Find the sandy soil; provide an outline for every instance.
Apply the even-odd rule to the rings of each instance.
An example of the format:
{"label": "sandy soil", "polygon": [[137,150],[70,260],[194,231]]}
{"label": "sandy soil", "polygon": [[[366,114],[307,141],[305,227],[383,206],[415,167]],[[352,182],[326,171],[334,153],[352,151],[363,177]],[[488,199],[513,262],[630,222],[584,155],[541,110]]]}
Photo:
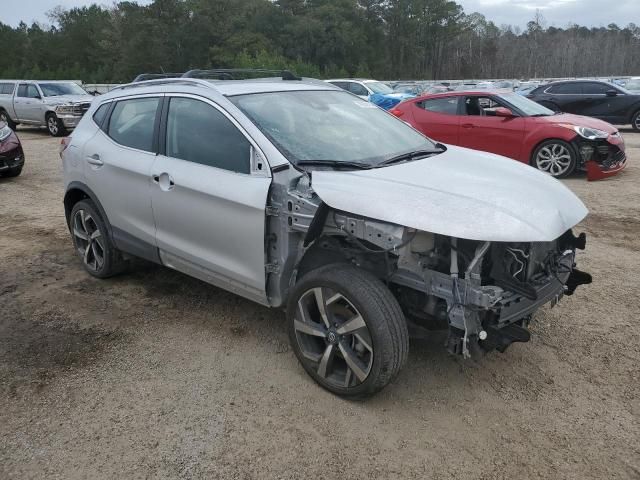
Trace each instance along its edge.
{"label": "sandy soil", "polygon": [[640,299],[638,293],[640,261],[640,134],[624,130],[631,162],[624,173],[607,181],[589,183],[581,176],[565,181],[592,210],[581,228],[589,234],[588,249],[579,256],[580,267],[592,273],[595,281],[552,309],[546,307],[536,315],[531,343],[514,345],[504,354],[494,353],[476,364],[447,356],[440,336],[412,342],[409,363],[395,383],[367,403],[346,402],[321,390],[303,373],[288,345],[282,315],[172,271],[141,262],[128,274],[102,282],[87,276],[74,253],[63,219],[61,165],[57,152],[58,141],[37,130],[19,130],[28,158],[22,177],[0,181],[0,479],[50,478],[338,478],[519,479],[523,478],[586,479],[640,478],[640,368]]}

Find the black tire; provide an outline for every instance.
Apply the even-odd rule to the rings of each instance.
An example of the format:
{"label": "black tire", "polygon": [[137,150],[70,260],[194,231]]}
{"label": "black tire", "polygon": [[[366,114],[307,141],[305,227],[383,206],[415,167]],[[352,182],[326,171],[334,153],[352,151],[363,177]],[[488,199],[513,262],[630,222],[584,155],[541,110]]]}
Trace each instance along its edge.
{"label": "black tire", "polygon": [[9,128],[15,131],[16,127],[16,126],[15,122],[13,122],[5,110],[0,110],[0,123],[4,122],[5,123],[9,126]]}
{"label": "black tire", "polygon": [[[85,270],[93,276],[100,278],[107,278],[122,272],[126,265],[121,253],[111,242],[106,225],[94,204],[91,200],[85,199],[75,204],[69,217],[69,227],[73,243],[82,260]],[[94,237],[92,232],[100,232]]]}
{"label": "black tire", "polygon": [[[306,371],[319,385],[335,394],[355,399],[368,397],[381,390],[394,379],[407,360],[409,345],[407,324],[398,302],[384,284],[370,273],[349,264],[331,264],[308,272],[295,286],[290,293],[287,307],[288,331],[291,345],[296,356]],[[324,302],[328,309],[344,300],[343,312],[353,307],[356,315],[352,318],[360,317],[365,325],[349,334],[339,332],[340,328],[348,323],[348,319],[341,318],[339,313],[328,313],[330,328],[326,336],[308,335],[300,330],[301,311],[298,307],[310,294],[318,306],[314,292],[318,288],[327,293],[325,298],[330,299],[339,296],[342,298],[334,303]],[[331,343],[336,347],[331,363],[331,374],[326,371],[324,377],[320,375],[322,359],[312,360],[309,356],[309,349],[316,347],[326,355]],[[351,354],[357,355],[361,366],[368,362],[367,374],[361,378],[349,365],[347,358],[354,358]],[[368,353],[359,342],[360,336],[365,337],[372,347]],[[305,325],[324,325],[306,321]],[[329,336],[332,330],[335,334],[332,340]],[[345,378],[341,379],[341,366]],[[361,375],[365,369],[358,369]],[[319,318],[319,310],[314,310]],[[352,311],[346,316],[354,315]]]}
{"label": "black tire", "polygon": [[22,166],[18,167],[16,167],[9,169],[6,173],[5,171],[2,175],[6,177],[16,177],[20,175],[22,171]]}
{"label": "black tire", "polygon": [[54,137],[58,137],[67,136],[68,132],[63,123],[56,115],[55,113],[50,112],[45,116],[47,129],[50,135]]}
{"label": "black tire", "polygon": [[639,110],[632,116],[631,121],[631,125],[634,131],[640,131],[640,110]]}
{"label": "black tire", "polygon": [[[551,175],[555,178],[564,178],[572,174],[575,170],[577,163],[577,153],[574,147],[567,142],[559,139],[550,139],[543,142],[537,146],[532,155],[530,163],[533,167]],[[557,158],[554,153],[558,153]]]}

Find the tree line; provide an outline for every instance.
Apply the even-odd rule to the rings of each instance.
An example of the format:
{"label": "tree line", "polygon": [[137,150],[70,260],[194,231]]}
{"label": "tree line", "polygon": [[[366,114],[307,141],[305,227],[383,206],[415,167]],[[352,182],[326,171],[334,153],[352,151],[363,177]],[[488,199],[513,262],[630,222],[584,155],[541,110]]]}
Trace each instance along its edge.
{"label": "tree line", "polygon": [[506,25],[498,26],[478,13],[467,14],[459,4],[448,0],[155,0],[147,6],[124,0],[109,7],[94,5],[69,9],[58,8],[49,12],[50,24],[20,24],[15,28],[0,22],[0,44],[4,47],[0,60],[0,78],[73,78],[89,83],[117,83],[129,81],[141,72],[180,72],[194,68],[235,67],[289,68],[302,75],[318,77],[353,76],[394,79],[518,78],[627,75],[640,75],[640,28],[632,23],[622,28],[614,24],[597,28],[569,25],[565,28],[548,27],[539,13],[522,29]]}

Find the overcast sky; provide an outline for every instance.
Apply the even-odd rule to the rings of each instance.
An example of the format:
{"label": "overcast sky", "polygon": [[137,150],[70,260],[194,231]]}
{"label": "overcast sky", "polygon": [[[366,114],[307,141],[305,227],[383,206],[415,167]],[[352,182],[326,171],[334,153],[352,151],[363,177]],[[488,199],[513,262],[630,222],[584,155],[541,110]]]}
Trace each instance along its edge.
{"label": "overcast sky", "polygon": [[[498,25],[509,24],[524,27],[529,20],[533,18],[536,9],[540,9],[548,26],[564,27],[571,22],[588,26],[605,26],[611,23],[617,23],[620,27],[632,22],[640,26],[640,0],[479,0],[455,0],[464,6],[466,13],[479,12]],[[69,8],[97,2],[89,0],[0,0],[0,21],[15,26],[23,19],[27,24],[33,21],[47,22],[46,13],[58,5]],[[112,0],[100,0],[96,3],[108,5],[114,3]],[[150,0],[139,0],[139,3],[149,3]]]}

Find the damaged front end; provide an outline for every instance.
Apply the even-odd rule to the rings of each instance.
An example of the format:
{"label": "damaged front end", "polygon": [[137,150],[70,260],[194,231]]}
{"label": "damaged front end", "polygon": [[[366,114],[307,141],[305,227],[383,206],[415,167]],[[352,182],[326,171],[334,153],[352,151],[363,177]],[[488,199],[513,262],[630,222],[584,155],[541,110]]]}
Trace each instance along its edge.
{"label": "damaged front end", "polygon": [[580,137],[574,141],[574,146],[579,155],[579,168],[587,171],[587,179],[590,181],[600,180],[615,175],[626,167],[626,157],[624,140],[620,134],[617,132],[606,139],[601,139],[591,140]]}

